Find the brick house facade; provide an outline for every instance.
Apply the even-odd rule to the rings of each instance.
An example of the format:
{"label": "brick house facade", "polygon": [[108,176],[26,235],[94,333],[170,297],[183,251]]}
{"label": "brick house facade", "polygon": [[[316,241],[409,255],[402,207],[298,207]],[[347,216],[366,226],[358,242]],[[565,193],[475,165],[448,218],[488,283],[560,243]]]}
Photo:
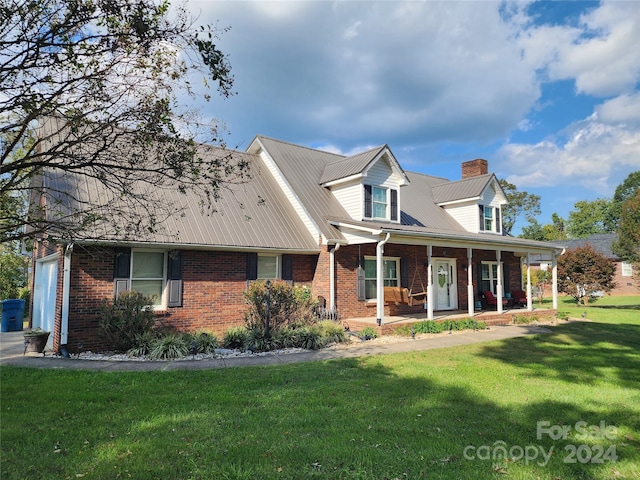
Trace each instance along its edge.
{"label": "brick house facade", "polygon": [[[503,236],[500,210],[507,200],[495,176],[488,173],[488,162],[480,159],[464,163],[462,180],[452,181],[404,171],[386,145],[348,158],[258,136],[246,152],[236,152],[260,173],[233,195],[240,200],[223,205],[219,214],[203,215],[195,197],[185,203],[193,206],[168,224],[176,232],[150,233],[131,238],[88,231],[87,237],[56,243],[43,240],[35,243],[34,312],[33,324],[53,329],[51,348],[56,352],[64,345],[69,352],[104,349],[99,333],[100,305],[125,290],[154,289],[161,321],[182,332],[204,329],[221,334],[231,326],[242,325],[247,307],[243,293],[253,279],[278,278],[311,288],[313,297],[325,297],[328,306],[336,308],[341,318],[375,317],[381,326],[386,316],[425,312],[426,318],[434,318],[435,312],[462,311],[472,316],[485,289],[501,299],[514,290],[523,290],[521,268],[531,254],[548,258],[552,265],[563,249],[555,245]],[[385,285],[421,295],[416,303],[385,301]],[[171,204],[185,201],[164,190],[149,200]],[[87,193],[100,195],[100,185],[89,185]],[[251,198],[264,199],[257,206]]]}

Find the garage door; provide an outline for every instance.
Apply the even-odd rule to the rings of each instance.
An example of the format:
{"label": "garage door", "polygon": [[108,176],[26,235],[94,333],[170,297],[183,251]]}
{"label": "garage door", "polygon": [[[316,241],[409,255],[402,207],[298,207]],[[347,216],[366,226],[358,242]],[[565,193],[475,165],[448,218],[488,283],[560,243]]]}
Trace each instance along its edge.
{"label": "garage door", "polygon": [[53,334],[55,315],[56,292],[58,269],[58,260],[57,255],[37,261],[35,277],[33,310],[32,323],[33,327],[39,327],[52,333],[49,337],[47,348],[51,349],[53,345]]}

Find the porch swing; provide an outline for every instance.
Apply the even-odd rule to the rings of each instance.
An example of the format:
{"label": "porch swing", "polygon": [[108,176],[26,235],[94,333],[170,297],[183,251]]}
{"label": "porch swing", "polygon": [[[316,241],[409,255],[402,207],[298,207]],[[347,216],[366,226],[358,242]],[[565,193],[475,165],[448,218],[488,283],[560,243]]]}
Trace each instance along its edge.
{"label": "porch swing", "polygon": [[[417,254],[416,252],[415,259],[415,267],[411,285],[408,292],[408,305],[413,306],[415,302],[419,303],[423,303],[426,301],[427,291],[422,280],[419,268]],[[416,278],[417,275],[420,282],[421,290],[415,293],[413,290]]]}

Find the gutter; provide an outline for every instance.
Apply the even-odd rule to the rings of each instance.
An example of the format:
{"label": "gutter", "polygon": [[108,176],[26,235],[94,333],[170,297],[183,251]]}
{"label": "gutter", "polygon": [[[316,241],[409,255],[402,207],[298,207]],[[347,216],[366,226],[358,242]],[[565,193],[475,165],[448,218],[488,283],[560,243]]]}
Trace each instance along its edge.
{"label": "gutter", "polygon": [[60,346],[60,351],[63,356],[68,356],[66,348],[68,340],[68,329],[69,307],[70,285],[70,279],[71,257],[75,245],[71,243],[66,246],[64,255],[63,272],[62,300],[61,317]]}

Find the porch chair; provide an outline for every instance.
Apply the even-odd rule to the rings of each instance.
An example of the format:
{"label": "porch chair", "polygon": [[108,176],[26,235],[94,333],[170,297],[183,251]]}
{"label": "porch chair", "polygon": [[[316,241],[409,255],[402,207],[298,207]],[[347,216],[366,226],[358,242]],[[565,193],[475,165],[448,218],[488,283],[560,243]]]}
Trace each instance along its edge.
{"label": "porch chair", "polygon": [[[484,291],[483,294],[484,300],[487,307],[491,307],[496,309],[497,311],[497,299],[493,294],[491,291]],[[505,297],[502,300],[503,307],[507,306],[508,301]]]}
{"label": "porch chair", "polygon": [[513,291],[512,294],[513,302],[513,306],[523,307],[527,305],[527,296],[525,292],[520,290],[516,291]]}

